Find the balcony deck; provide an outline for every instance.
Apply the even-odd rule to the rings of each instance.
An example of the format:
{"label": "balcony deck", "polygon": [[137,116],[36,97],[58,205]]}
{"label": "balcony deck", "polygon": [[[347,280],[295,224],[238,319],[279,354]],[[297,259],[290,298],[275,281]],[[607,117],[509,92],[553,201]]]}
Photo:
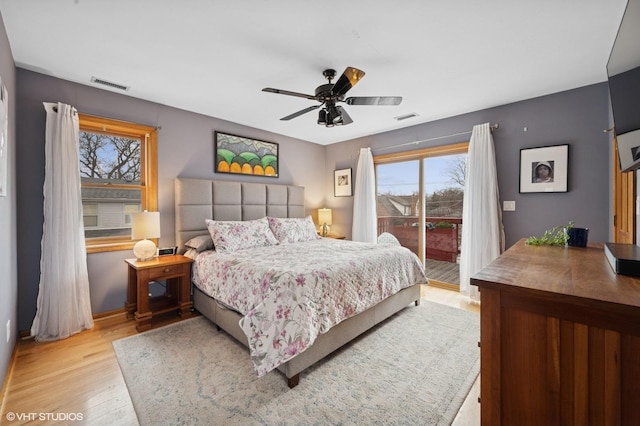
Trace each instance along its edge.
{"label": "balcony deck", "polygon": [[459,272],[459,264],[451,262],[436,260],[427,258],[425,268],[426,274],[428,278],[434,280],[456,285],[459,285],[460,281]]}
{"label": "balcony deck", "polygon": [[[425,221],[433,226],[425,228],[426,256],[426,269],[427,277],[433,280],[455,285],[460,284],[459,271],[460,238],[463,220],[459,217],[437,217],[427,216]],[[407,216],[403,217],[378,217],[378,234],[385,232],[390,233],[396,237],[401,245],[408,248],[416,254],[418,250],[418,234],[417,230],[418,218],[414,216]],[[449,224],[451,227],[445,226],[435,230],[438,226],[433,224]]]}

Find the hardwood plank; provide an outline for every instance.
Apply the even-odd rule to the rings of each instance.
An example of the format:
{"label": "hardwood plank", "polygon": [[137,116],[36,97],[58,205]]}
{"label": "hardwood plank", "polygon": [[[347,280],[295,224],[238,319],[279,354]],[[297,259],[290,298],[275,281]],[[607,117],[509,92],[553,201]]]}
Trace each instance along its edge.
{"label": "hardwood plank", "polygon": [[84,424],[137,424],[137,419],[125,384],[111,345],[111,341],[136,334],[135,322],[126,320],[124,313],[96,320],[94,328],[57,342],[37,342],[32,339],[23,339],[18,343],[16,361],[8,384],[2,411],[3,421],[7,412],[20,413],[78,413],[82,415]]}

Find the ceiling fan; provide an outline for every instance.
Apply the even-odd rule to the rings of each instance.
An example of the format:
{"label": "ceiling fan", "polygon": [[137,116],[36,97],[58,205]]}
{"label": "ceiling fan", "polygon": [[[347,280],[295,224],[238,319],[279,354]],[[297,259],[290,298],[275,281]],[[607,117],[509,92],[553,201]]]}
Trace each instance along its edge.
{"label": "ceiling fan", "polygon": [[311,106],[282,118],[283,121],[287,121],[314,110],[322,107],[319,112],[318,119],[318,124],[330,127],[337,125],[344,125],[352,123],[353,121],[344,108],[335,104],[342,101],[348,105],[399,105],[403,98],[398,96],[388,97],[354,97],[344,98],[345,94],[364,77],[365,72],[353,67],[347,67],[343,73],[333,85],[332,81],[336,75],[335,69],[326,69],[323,74],[329,83],[318,86],[315,90],[315,95],[311,95],[272,88],[265,88],[261,91],[292,96],[300,97],[320,102],[320,104]]}

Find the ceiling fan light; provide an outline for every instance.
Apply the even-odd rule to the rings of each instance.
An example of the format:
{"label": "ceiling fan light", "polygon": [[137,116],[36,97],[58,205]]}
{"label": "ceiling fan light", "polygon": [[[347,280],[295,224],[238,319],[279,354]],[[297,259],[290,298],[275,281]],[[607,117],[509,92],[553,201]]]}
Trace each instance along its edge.
{"label": "ceiling fan light", "polygon": [[339,111],[336,107],[335,105],[328,105],[326,109],[327,109],[326,116],[326,120],[327,126],[332,125],[341,125],[342,123],[342,117]]}
{"label": "ceiling fan light", "polygon": [[320,125],[326,125],[327,123],[327,113],[325,109],[321,109],[319,112],[318,117],[318,121],[316,122]]}

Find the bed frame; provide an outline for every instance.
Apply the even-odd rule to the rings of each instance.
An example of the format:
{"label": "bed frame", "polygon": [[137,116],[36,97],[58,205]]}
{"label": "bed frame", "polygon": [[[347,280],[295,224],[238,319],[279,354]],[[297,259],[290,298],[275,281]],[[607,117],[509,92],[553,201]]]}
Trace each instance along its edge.
{"label": "bed frame", "polygon": [[[205,223],[205,219],[224,220],[254,220],[265,216],[280,217],[305,217],[304,196],[304,188],[300,186],[233,182],[198,179],[176,178],[175,183],[175,223],[176,243],[179,253],[185,253],[184,243],[191,238],[208,233]],[[420,298],[420,284],[415,284],[388,298],[367,310],[340,323],[327,332],[318,336],[312,346],[278,368],[287,378],[289,388],[296,386],[299,382],[301,372],[374,326],[412,303],[419,306]],[[193,285],[193,298],[194,308],[226,332],[248,347],[247,339],[239,324],[240,314],[224,307]]]}

